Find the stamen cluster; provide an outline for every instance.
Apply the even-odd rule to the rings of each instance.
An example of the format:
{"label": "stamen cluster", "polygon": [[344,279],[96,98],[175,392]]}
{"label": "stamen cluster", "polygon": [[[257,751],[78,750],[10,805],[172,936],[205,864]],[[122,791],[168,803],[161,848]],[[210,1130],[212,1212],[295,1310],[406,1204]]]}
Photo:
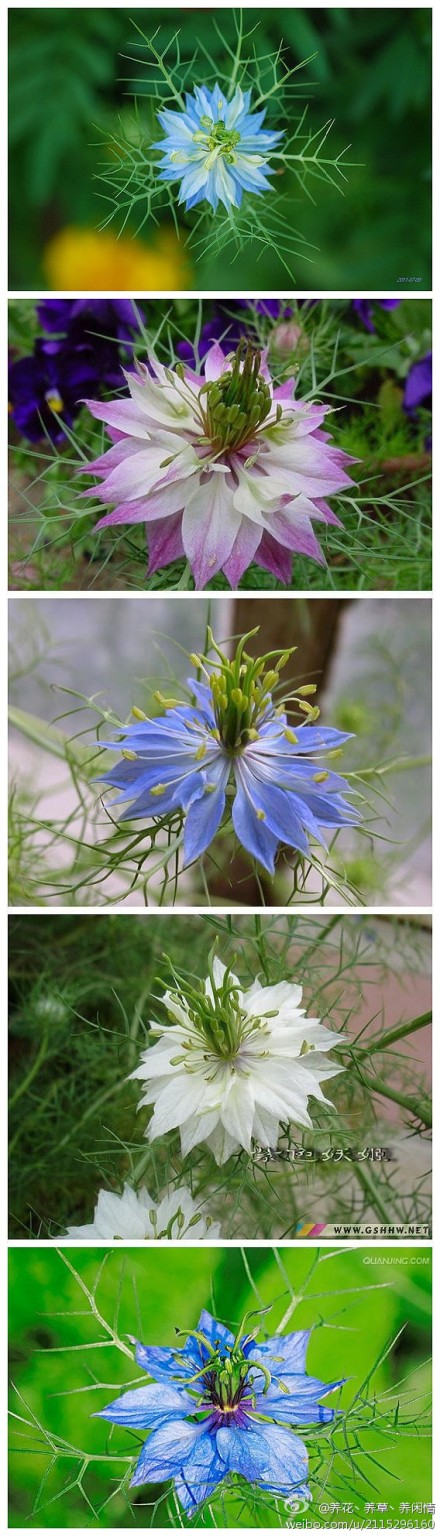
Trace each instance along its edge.
{"label": "stamen cluster", "polygon": [[[208,440],[216,450],[238,450],[246,444],[267,419],[272,405],[271,389],[261,374],[261,352],[253,347],[251,343],[243,339],[239,344],[230,366],[217,380],[204,383],[199,394],[199,401],[206,396],[202,412],[203,427]],[[282,418],[282,407],[278,405],[275,414],[276,423]]]}

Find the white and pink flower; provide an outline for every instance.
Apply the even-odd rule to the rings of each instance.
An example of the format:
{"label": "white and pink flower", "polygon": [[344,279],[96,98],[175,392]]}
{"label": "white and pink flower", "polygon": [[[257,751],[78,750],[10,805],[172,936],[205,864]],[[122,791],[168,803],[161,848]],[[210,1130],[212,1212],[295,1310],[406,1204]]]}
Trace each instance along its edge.
{"label": "white and pink flower", "polygon": [[99,521],[97,528],[146,522],[150,573],[185,555],[199,590],[217,573],[222,570],[234,589],[253,559],[288,585],[291,579],[292,554],[299,553],[325,564],[312,523],[341,524],[326,499],[352,485],[345,466],[356,461],[332,444],[323,424],[330,407],[319,402],[295,400],[293,378],[274,388],[265,357],[246,341],[228,357],[216,342],[205,357],[203,375],[181,364],[169,369],[150,356],[148,364],[137,363],[135,373],[125,374],[130,396],[109,402],[86,401],[92,415],[106,424],[113,446],[87,467],[102,480],[92,493],[114,508]]}

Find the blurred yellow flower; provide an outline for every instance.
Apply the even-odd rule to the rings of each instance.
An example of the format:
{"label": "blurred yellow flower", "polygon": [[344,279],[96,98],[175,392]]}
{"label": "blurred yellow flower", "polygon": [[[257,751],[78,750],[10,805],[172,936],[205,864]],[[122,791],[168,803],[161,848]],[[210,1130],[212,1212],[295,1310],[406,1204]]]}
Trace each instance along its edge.
{"label": "blurred yellow flower", "polygon": [[73,226],[68,226],[56,233],[46,245],[43,255],[43,263],[49,287],[56,290],[129,291],[133,292],[182,290],[189,286],[189,277],[185,254],[173,230],[162,231],[153,246],[144,245],[139,239],[128,237],[117,238],[112,233]]}

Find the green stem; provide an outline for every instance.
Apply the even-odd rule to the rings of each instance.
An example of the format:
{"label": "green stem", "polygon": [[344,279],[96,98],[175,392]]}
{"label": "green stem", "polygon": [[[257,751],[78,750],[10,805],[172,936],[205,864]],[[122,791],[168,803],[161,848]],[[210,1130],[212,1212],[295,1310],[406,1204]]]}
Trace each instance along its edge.
{"label": "green stem", "polygon": [[347,774],[347,777],[357,777],[362,780],[370,777],[374,777],[378,776],[382,777],[391,772],[397,772],[416,769],[421,767],[430,766],[432,759],[430,754],[426,754],[419,757],[394,759],[390,762],[378,767],[359,770],[354,774]]}
{"label": "green stem", "polygon": [[428,1010],[426,1013],[421,1015],[404,1025],[398,1026],[384,1034],[382,1038],[361,1049],[359,1053],[360,1057],[366,1056],[370,1057],[374,1052],[384,1050],[399,1040],[426,1026],[432,1022],[432,1010]]}
{"label": "green stem", "polygon": [[234,92],[239,69],[241,62],[241,55],[243,39],[243,12],[241,8],[238,15],[237,40],[234,62],[228,88],[228,98],[230,102]]}
{"label": "green stem", "polygon": [[432,1116],[426,1099],[421,1102],[406,1095],[390,1088],[381,1080],[376,1077],[373,1081],[360,1075],[364,1087],[371,1092],[387,1098],[409,1112],[414,1118],[419,1119],[426,1129],[432,1127]]}
{"label": "green stem", "polygon": [[25,1093],[37,1074],[45,1058],[48,1044],[48,1030],[46,1028],[43,1034],[38,1051],[30,1068],[27,1074],[18,1085],[11,1097],[9,1101],[9,1110],[13,1107],[21,1097]]}
{"label": "green stem", "polygon": [[391,1218],[386,1206],[383,1202],[382,1198],[375,1185],[374,1179],[364,1165],[354,1164],[353,1166],[355,1174],[364,1191],[370,1198],[375,1211],[387,1225],[392,1225],[394,1218]]}
{"label": "green stem", "polygon": [[58,1143],[58,1151],[65,1147],[72,1139],[73,1137],[77,1138],[78,1132],[89,1118],[94,1115],[101,1106],[117,1093],[121,1090],[121,1082],[118,1081],[96,1098],[83,1114],[79,1121],[76,1121],[73,1126]]}

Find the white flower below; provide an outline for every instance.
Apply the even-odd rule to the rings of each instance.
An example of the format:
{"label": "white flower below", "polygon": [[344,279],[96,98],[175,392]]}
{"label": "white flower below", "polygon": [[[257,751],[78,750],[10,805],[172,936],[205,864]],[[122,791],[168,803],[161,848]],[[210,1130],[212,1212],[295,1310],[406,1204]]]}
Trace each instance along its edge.
{"label": "white flower below", "polygon": [[302,988],[285,981],[273,986],[261,986],[258,980],[244,993],[236,976],[214,956],[208,979],[199,993],[179,980],[179,989],[163,996],[172,1024],[150,1026],[161,1039],[143,1054],[139,1067],[130,1075],[146,1085],[140,1104],[155,1106],[147,1133],[150,1141],[179,1126],[183,1156],[205,1140],[220,1165],[242,1148],[250,1154],[253,1141],[262,1146],[276,1147],[282,1125],[313,1126],[307,1106],[310,1097],[328,1104],[320,1083],[344,1070],[324,1055],[338,1043],[339,1036],[325,1027],[318,1019],[307,1019],[301,1006]]}
{"label": "white flower below", "polygon": [[191,1238],[195,1239],[216,1238],[221,1235],[220,1225],[211,1222],[205,1211],[194,1201],[187,1187],[177,1187],[156,1205],[145,1186],[137,1192],[126,1183],[122,1196],[106,1190],[99,1191],[93,1222],[78,1226],[69,1226],[65,1235],[70,1238],[112,1241],[132,1239],[142,1240]]}

